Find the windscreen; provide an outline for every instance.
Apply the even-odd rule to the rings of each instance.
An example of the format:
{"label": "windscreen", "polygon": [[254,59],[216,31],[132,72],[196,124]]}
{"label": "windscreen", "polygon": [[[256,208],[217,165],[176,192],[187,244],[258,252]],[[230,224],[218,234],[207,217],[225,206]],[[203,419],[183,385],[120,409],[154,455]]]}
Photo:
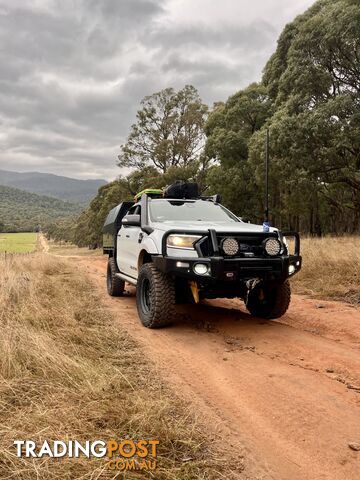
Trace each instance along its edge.
{"label": "windscreen", "polygon": [[210,201],[198,200],[191,201],[173,200],[167,200],[156,200],[150,203],[150,217],[152,222],[162,222],[169,221],[174,222],[178,221],[195,222],[221,222],[225,223],[234,222],[239,222],[236,216],[221,206]]}

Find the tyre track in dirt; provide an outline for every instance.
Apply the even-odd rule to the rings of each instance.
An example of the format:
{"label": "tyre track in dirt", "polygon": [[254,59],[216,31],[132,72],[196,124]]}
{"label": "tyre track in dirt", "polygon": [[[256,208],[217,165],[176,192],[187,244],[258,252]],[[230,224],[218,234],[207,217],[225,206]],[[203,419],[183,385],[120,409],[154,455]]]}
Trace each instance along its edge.
{"label": "tyre track in dirt", "polygon": [[242,478],[254,479],[315,480],[354,480],[360,478],[360,452],[352,451],[348,446],[349,442],[360,442],[360,392],[350,388],[360,386],[360,312],[358,308],[335,302],[316,301],[295,295],[289,311],[280,321],[264,322],[250,317],[237,300],[219,300],[185,308],[184,313],[187,318],[170,328],[161,330],[148,330],[140,325],[137,315],[133,288],[129,287],[129,293],[123,298],[108,298],[105,285],[106,259],[98,257],[73,257],[101,291],[105,303],[113,312],[122,326],[141,343],[158,368],[160,374],[169,381],[180,395],[198,410],[208,424],[210,432],[216,431],[220,433],[231,458],[246,463]]}

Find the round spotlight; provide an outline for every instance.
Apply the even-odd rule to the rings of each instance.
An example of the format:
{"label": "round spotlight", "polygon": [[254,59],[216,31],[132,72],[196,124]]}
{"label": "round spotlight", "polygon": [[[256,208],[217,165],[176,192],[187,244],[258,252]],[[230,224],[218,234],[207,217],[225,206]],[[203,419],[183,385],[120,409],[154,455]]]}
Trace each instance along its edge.
{"label": "round spotlight", "polygon": [[264,246],[266,253],[270,256],[275,256],[279,254],[281,250],[281,244],[279,240],[275,238],[269,238],[264,241]]}
{"label": "round spotlight", "polygon": [[225,255],[232,256],[236,255],[238,253],[239,249],[239,245],[236,239],[232,238],[225,238],[222,243],[222,249],[225,254]]}
{"label": "round spotlight", "polygon": [[208,272],[208,267],[206,264],[200,263],[196,263],[193,268],[195,273],[199,275],[206,275]]}

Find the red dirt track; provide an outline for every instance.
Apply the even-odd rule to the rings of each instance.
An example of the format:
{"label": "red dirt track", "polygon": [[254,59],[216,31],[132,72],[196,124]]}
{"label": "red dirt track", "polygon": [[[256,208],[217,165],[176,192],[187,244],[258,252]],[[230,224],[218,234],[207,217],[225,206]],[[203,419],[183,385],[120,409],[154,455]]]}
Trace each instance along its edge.
{"label": "red dirt track", "polygon": [[159,373],[169,381],[179,394],[194,406],[212,430],[216,430],[228,446],[229,456],[244,462],[245,469],[239,478],[289,480],[360,480],[360,453],[350,449],[348,443],[360,441],[360,309],[337,302],[316,301],[294,295],[289,312],[279,321],[265,322],[249,317],[241,302],[233,300],[210,301],[200,305],[186,307],[186,318],[172,327],[160,330],[149,330],[141,326],[137,314],[133,288],[124,298],[109,298],[105,285],[106,259],[98,257],[76,257],[77,261],[103,294],[105,305],[111,309],[120,324],[144,347],[145,351],[158,367]]}

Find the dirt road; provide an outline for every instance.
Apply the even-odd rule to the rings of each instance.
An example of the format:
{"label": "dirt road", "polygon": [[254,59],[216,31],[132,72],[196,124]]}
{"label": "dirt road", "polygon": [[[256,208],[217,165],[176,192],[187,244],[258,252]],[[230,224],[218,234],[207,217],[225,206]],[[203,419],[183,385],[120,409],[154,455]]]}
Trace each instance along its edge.
{"label": "dirt road", "polygon": [[360,442],[360,311],[354,307],[334,302],[316,301],[294,296],[289,313],[280,320],[266,323],[250,317],[239,301],[215,301],[187,308],[188,319],[170,328],[156,331],[143,328],[138,321],[133,288],[124,298],[111,298],[107,296],[105,286],[105,271],[106,259],[95,257],[78,257],[78,261],[103,293],[104,301],[114,312],[118,320],[144,347],[150,357],[155,360],[161,373],[189,403],[195,406],[208,423],[210,429],[219,431],[229,454],[234,460],[244,458],[245,468],[242,478],[288,480],[320,480],[324,479],[351,480],[360,479],[360,453],[349,448],[348,443]]}
{"label": "dirt road", "polygon": [[37,238],[37,250],[42,252],[47,253],[49,252],[49,246],[46,238],[43,233],[38,233]]}

